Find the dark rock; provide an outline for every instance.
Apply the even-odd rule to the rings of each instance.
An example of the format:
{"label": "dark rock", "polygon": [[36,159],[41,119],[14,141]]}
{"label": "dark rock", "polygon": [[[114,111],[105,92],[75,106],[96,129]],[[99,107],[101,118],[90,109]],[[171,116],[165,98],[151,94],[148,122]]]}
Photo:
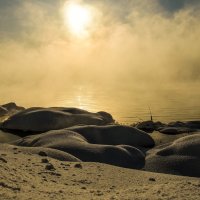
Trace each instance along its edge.
{"label": "dark rock", "polygon": [[127,126],[111,125],[108,126],[90,126],[78,127],[72,128],[78,132],[72,131],[67,129],[55,130],[40,134],[36,135],[29,136],[19,140],[14,143],[16,145],[28,147],[43,147],[51,149],[54,149],[68,153],[78,158],[82,161],[89,162],[98,162],[124,167],[129,168],[140,169],[144,167],[145,161],[145,156],[143,152],[138,147],[145,148],[152,147],[154,144],[154,140],[146,133],[142,131],[132,127]]}
{"label": "dark rock", "polygon": [[172,174],[185,176],[200,177],[200,169],[199,171],[200,163],[200,135],[198,132],[197,134],[193,134],[188,136],[182,137],[170,143],[158,146],[151,150],[150,151],[147,156],[146,159],[144,170],[149,171],[155,172],[162,173]]}
{"label": "dark rock", "polygon": [[51,170],[49,171],[53,170],[51,171],[55,170],[55,168],[50,162],[49,164],[47,164],[45,168],[47,170]]}
{"label": "dark rock", "polygon": [[48,156],[47,155],[45,152],[41,151],[37,154],[44,157]]}
{"label": "dark rock", "polygon": [[113,123],[115,121],[110,113],[108,113],[104,111],[96,112],[99,114],[104,118],[107,123]]}
{"label": "dark rock", "polygon": [[187,133],[194,132],[195,130],[185,127],[166,127],[162,128],[158,131],[165,134],[174,135],[178,134]]}
{"label": "dark rock", "polygon": [[45,159],[45,158],[40,161],[43,163],[49,163],[48,159]]}
{"label": "dark rock", "polygon": [[143,131],[136,128],[130,126],[116,125],[94,126],[96,125],[89,125],[85,126],[76,126],[68,128],[67,129],[78,133],[85,137],[89,143],[98,144],[119,145],[123,144],[133,146],[150,148],[154,146],[155,145],[154,141],[150,135]]}
{"label": "dark rock", "polygon": [[186,126],[193,129],[200,129],[200,121],[188,121],[187,123],[186,121]]}
{"label": "dark rock", "polygon": [[141,130],[148,132],[153,132],[155,129],[155,125],[153,121],[143,121],[145,122],[141,122],[137,124],[136,125],[135,127]]}
{"label": "dark rock", "polygon": [[78,163],[73,166],[76,168],[82,169],[83,168],[81,164],[79,163]]}
{"label": "dark rock", "polygon": [[7,161],[3,158],[0,157],[0,161],[5,162],[3,163],[7,163]]}
{"label": "dark rock", "polygon": [[172,127],[185,127],[185,123],[183,122],[178,121],[174,122],[171,122],[167,124],[167,126]]}
{"label": "dark rock", "polygon": [[114,121],[111,115],[105,112],[93,113],[83,110],[75,108],[41,108],[30,108],[17,113],[13,115],[1,124],[1,129],[9,131],[7,132],[15,131],[17,135],[24,137],[25,136],[30,134],[30,132],[36,134],[39,132],[45,132],[51,130],[56,130],[65,128],[70,127],[81,124],[86,125],[105,125]]}
{"label": "dark rock", "polygon": [[1,106],[9,111],[17,110],[20,111],[26,109],[23,107],[17,106],[15,103],[11,102],[3,105]]}
{"label": "dark rock", "polygon": [[7,114],[8,112],[9,111],[5,108],[1,106],[0,107],[0,116],[3,116]]}

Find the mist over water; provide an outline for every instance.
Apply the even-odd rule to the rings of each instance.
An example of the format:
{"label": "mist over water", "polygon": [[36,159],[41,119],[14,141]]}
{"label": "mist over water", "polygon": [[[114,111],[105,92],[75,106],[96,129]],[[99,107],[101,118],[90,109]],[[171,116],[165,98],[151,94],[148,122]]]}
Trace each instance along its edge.
{"label": "mist over water", "polygon": [[120,122],[127,123],[150,119],[149,106],[155,119],[162,121],[200,119],[200,88],[200,41],[199,37],[200,33],[199,20],[200,22],[199,1],[179,1],[175,4],[170,1],[155,0],[150,3],[146,0],[122,1],[77,1],[94,7],[95,19],[93,26],[89,27],[90,36],[85,38],[77,38],[72,36],[63,21],[63,6],[66,1],[17,1],[13,4],[0,0],[0,100],[0,104],[13,101],[25,107],[34,106],[69,106],[78,107],[92,111],[104,110],[111,113]]}
{"label": "mist over water", "polygon": [[[26,107],[37,106],[42,106],[46,107],[51,106],[80,107],[79,108],[95,112],[102,110],[112,113],[113,116],[118,122],[128,124],[135,122],[146,120],[150,120],[150,115],[149,106],[153,116],[153,120],[158,121],[167,122],[181,120],[179,121],[195,120],[199,120],[200,116],[200,108],[197,87],[197,85],[182,85],[177,88],[176,87],[148,88],[135,88],[130,85],[123,88],[117,89],[113,87],[106,87],[87,85],[76,85],[64,88],[64,86],[60,88],[56,91],[56,88],[50,95],[46,96],[46,91],[41,96],[40,92],[32,89],[24,91],[25,95],[16,94],[16,91],[9,91],[14,94],[11,98],[9,93],[4,93],[4,98],[2,102],[3,103],[10,101],[14,101]],[[17,92],[22,92],[19,89]]]}

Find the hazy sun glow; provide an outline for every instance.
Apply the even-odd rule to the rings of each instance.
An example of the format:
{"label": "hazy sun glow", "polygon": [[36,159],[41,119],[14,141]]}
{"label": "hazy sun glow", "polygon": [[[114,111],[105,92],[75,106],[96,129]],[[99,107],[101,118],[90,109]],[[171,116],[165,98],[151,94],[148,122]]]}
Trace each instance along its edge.
{"label": "hazy sun glow", "polygon": [[85,6],[74,2],[74,3],[67,3],[64,9],[64,17],[65,23],[69,29],[71,33],[79,37],[83,37],[88,35],[89,33],[89,26],[91,26],[92,20],[92,14],[91,10],[87,7]]}

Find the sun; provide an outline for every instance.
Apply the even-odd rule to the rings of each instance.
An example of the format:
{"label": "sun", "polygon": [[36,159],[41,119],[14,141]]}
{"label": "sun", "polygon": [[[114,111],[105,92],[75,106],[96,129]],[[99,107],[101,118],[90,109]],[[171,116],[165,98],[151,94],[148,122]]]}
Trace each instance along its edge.
{"label": "sun", "polygon": [[92,23],[92,12],[88,7],[78,3],[74,2],[69,2],[71,3],[67,3],[64,8],[64,17],[65,23],[70,32],[74,35],[80,37],[84,37],[88,35],[89,33],[89,29]]}

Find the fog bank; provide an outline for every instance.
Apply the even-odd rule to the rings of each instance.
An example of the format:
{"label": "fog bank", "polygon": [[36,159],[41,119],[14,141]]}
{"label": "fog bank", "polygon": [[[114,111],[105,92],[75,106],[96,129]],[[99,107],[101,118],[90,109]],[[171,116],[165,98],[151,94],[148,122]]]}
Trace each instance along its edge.
{"label": "fog bank", "polygon": [[[28,105],[39,101],[44,103],[54,99],[57,95],[59,91],[77,90],[82,85],[88,85],[95,88],[104,89],[105,87],[112,88],[112,91],[128,88],[145,88],[148,90],[152,88],[171,87],[190,87],[190,84],[200,86],[200,38],[199,40],[200,31],[199,20],[200,22],[199,1],[170,1],[154,0],[150,2],[146,0],[123,1],[117,2],[112,0],[96,1],[84,0],[86,1],[77,1],[81,4],[87,4],[93,8],[94,12],[94,18],[93,25],[89,27],[89,36],[85,38],[77,38],[70,34],[69,28],[64,25],[63,14],[63,6],[66,1],[22,1],[18,0],[11,3],[0,0],[0,46],[0,89],[1,103],[5,102],[14,97],[18,99],[25,98]],[[37,101],[34,99],[37,95]]]}

